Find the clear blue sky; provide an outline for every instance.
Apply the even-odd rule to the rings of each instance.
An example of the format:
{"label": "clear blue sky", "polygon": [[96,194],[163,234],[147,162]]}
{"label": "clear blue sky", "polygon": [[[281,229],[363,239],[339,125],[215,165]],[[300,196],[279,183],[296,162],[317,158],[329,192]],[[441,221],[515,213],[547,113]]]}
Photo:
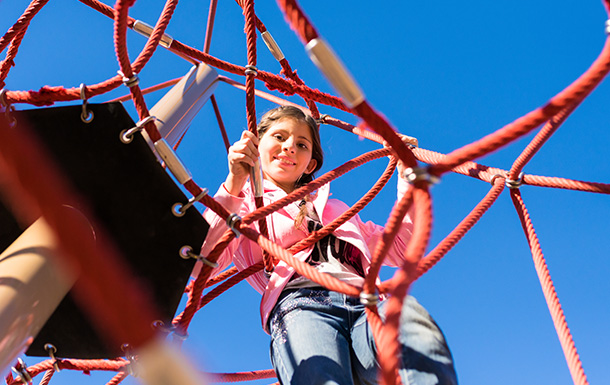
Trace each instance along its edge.
{"label": "clear blue sky", "polygon": [[[583,73],[600,52],[605,40],[604,25],[607,17],[600,1],[561,1],[369,2],[301,1],[303,7],[319,31],[342,58],[372,103],[401,133],[417,137],[422,148],[447,153],[496,130],[541,105]],[[572,383],[538,280],[523,232],[506,190],[482,220],[448,256],[413,286],[412,292],[432,313],[448,337],[461,384],[568,384]],[[522,190],[590,384],[609,384],[610,306],[606,297],[610,289],[607,233],[610,200],[604,195],[523,186]],[[8,90],[37,89],[44,85],[76,87],[81,83],[94,84],[115,75],[118,67],[113,49],[112,21],[76,1],[51,1],[32,22],[7,83]],[[193,323],[184,349],[199,369],[217,372],[231,372],[270,368],[267,336],[260,327],[257,293],[244,282],[199,312]],[[527,166],[526,173],[608,183],[610,167],[607,161],[609,83],[602,83]],[[226,175],[226,154],[210,104],[206,104],[194,122],[179,152],[200,186],[215,190]],[[491,187],[487,183],[451,173],[432,189],[434,216],[431,250],[476,204]],[[291,64],[309,86],[334,93],[305,54],[302,44],[287,26],[274,1],[255,3],[257,14],[277,40]],[[236,64],[247,65],[242,10],[232,1],[219,1],[211,51],[213,55]],[[182,1],[167,32],[184,43],[201,49],[203,45],[209,2]],[[378,145],[326,125],[322,129],[326,171]],[[333,182],[333,195],[352,204],[375,183],[386,163],[379,160]],[[221,83],[215,92],[232,142],[246,126],[244,93]],[[143,88],[187,73],[190,64],[160,48],[140,76]],[[395,196],[395,179],[361,215],[382,225],[387,219]],[[478,161],[507,170],[533,134]],[[26,8],[28,0],[0,0],[0,30],[5,31]],[[162,8],[162,0],[137,1],[130,14],[153,25]],[[90,377],[65,371],[53,378],[54,384],[106,383],[107,373]],[[259,68],[276,73],[281,69],[259,40]],[[130,55],[134,59],[146,40],[129,32]],[[359,120],[322,105],[320,111],[356,124]],[[100,103],[128,93],[123,87],[90,101]],[[163,90],[145,97],[150,107],[163,95]],[[262,100],[257,105],[258,116],[273,106]],[[137,122],[132,103],[124,104]],[[385,279],[393,273],[384,269]],[[289,100],[303,104],[299,98]]]}

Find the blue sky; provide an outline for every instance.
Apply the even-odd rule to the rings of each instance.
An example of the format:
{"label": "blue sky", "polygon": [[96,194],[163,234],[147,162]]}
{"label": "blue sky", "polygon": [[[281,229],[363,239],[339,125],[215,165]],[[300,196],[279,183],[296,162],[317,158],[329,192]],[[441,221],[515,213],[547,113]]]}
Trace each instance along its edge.
{"label": "blue sky", "polygon": [[[327,2],[302,0],[302,6],[318,30],[341,57],[371,102],[400,132],[418,138],[421,148],[447,153],[496,130],[541,105],[581,75],[599,54],[605,41],[604,24],[607,18],[601,1],[558,1],[374,2]],[[535,273],[530,252],[507,190],[477,225],[433,270],[416,282],[411,291],[433,314],[448,338],[461,384],[568,384],[572,381]],[[610,202],[605,195],[523,186],[521,190],[535,227],[585,371],[591,384],[609,384],[608,359],[610,305],[605,296],[610,290],[607,234]],[[51,1],[32,22],[5,86],[10,90],[37,89],[45,85],[75,87],[81,83],[94,84],[115,75],[118,68],[112,42],[112,21],[76,1]],[[244,282],[203,309],[193,321],[184,350],[198,368],[215,372],[234,372],[269,368],[268,337],[260,328],[257,293]],[[605,82],[581,105],[525,169],[526,173],[608,183],[610,171],[607,160],[609,83]],[[209,102],[194,121],[178,152],[199,185],[214,191],[226,175],[226,152]],[[432,189],[434,221],[430,250],[451,231],[488,191],[490,184],[451,173]],[[306,56],[303,46],[287,26],[275,2],[256,2],[256,12],[280,45],[291,64],[308,86],[335,93]],[[247,65],[242,10],[232,1],[219,1],[210,54],[236,64]],[[202,49],[209,3],[183,0],[179,5],[167,33],[184,43]],[[379,147],[328,125],[321,128],[325,155],[325,172],[360,154]],[[332,183],[334,196],[352,204],[369,189],[385,168],[385,161],[375,161]],[[160,48],[139,77],[145,88],[186,74],[191,64]],[[221,83],[215,93],[232,142],[246,126],[244,93]],[[395,177],[377,199],[361,213],[361,217],[385,224],[395,197]],[[486,165],[508,169],[533,134],[477,161]],[[5,31],[27,7],[27,0],[0,1],[0,30]],[[130,16],[154,24],[164,4],[160,0],[137,1]],[[106,383],[107,373],[90,377],[64,371],[53,378],[53,383]],[[277,73],[281,69],[259,40],[258,68]],[[146,40],[134,33],[128,33],[130,56],[134,59]],[[124,86],[110,93],[93,98],[90,103],[100,103],[128,93]],[[354,124],[358,119],[322,105],[320,111]],[[257,112],[259,116],[273,105],[258,99]],[[146,96],[149,107],[162,97],[162,91]],[[131,102],[124,103],[134,120],[138,120]],[[384,278],[392,276],[392,270],[383,270]],[[242,82],[238,76],[220,73]],[[297,96],[290,101],[304,104]],[[271,379],[252,383],[268,384]]]}

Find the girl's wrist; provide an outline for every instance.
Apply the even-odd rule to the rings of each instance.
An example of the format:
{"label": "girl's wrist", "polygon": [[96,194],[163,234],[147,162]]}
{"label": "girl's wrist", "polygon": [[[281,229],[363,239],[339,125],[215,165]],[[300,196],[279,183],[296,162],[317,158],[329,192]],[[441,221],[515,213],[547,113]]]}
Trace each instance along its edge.
{"label": "girl's wrist", "polygon": [[224,187],[228,193],[234,196],[239,196],[248,178],[248,174],[244,177],[238,177],[230,173],[227,177],[224,183]]}

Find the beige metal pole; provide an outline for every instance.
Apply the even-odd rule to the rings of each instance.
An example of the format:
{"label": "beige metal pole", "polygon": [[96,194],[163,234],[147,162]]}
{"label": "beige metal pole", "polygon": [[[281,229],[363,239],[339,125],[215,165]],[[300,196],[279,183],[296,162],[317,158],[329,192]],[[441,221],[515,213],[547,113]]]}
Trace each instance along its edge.
{"label": "beige metal pole", "polygon": [[[151,108],[150,115],[156,117],[157,121],[155,122],[161,135],[168,143],[173,148],[182,137],[188,128],[191,122],[205,103],[210,97],[217,86],[218,74],[213,68],[202,63],[192,67],[186,75]],[[144,130],[143,135],[147,136]]]}
{"label": "beige metal pole", "polygon": [[4,371],[15,360],[17,356],[24,352],[58,305],[67,293],[74,282],[76,274],[68,272],[57,265],[55,255],[57,242],[51,230],[45,220],[41,218],[33,224],[10,246],[0,256],[0,371]]}

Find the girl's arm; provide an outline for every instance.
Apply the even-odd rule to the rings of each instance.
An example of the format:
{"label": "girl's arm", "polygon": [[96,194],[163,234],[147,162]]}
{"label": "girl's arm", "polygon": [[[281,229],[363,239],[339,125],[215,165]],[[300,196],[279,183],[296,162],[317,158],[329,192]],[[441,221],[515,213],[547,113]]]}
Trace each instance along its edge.
{"label": "girl's arm", "polygon": [[[242,217],[251,211],[242,191],[248,179],[251,167],[253,166],[259,155],[257,148],[258,140],[255,135],[245,130],[240,139],[230,147],[227,158],[229,171],[225,181],[213,197],[231,213],[236,213]],[[210,226],[200,254],[206,258],[228,228],[225,221],[208,208],[203,215]],[[231,263],[233,254],[237,247],[240,239],[232,241],[219,258],[217,262],[219,266],[212,271],[212,277],[226,268]],[[201,261],[194,267],[193,276],[197,275],[201,267]]]}

